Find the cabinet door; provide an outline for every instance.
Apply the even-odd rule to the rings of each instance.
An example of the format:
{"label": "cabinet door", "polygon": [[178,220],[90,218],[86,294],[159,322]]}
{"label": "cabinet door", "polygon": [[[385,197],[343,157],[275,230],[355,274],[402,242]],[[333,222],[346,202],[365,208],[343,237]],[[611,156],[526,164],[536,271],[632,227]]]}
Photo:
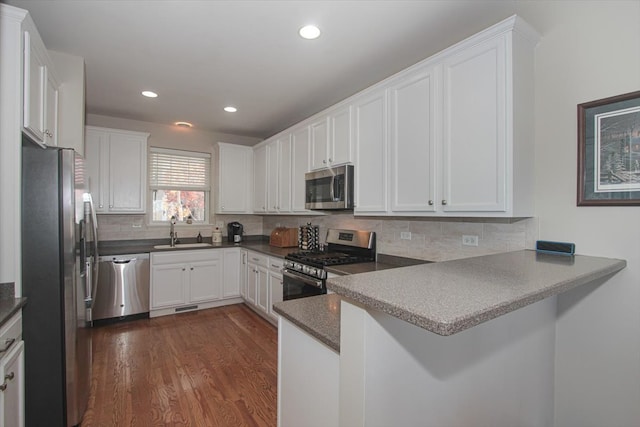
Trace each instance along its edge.
{"label": "cabinet door", "polygon": [[136,135],[130,135],[123,133],[110,133],[109,138],[109,211],[121,213],[144,213],[146,209],[145,203],[146,199],[146,141]]}
{"label": "cabinet door", "polygon": [[45,66],[45,73],[46,77],[45,84],[44,121],[44,136],[46,145],[51,146],[58,146],[58,110],[59,96],[58,85],[50,70]]}
{"label": "cabinet door", "polygon": [[329,155],[328,162],[330,166],[348,163],[352,162],[352,111],[351,106],[347,106],[330,115],[330,124],[331,134]]}
{"label": "cabinet door", "polygon": [[259,213],[263,213],[267,211],[267,181],[268,165],[267,146],[264,145],[254,150],[254,188],[253,211]]}
{"label": "cabinet door", "polygon": [[11,426],[20,427],[24,425],[24,341],[18,341],[0,363],[0,379],[4,388],[0,393],[0,415],[3,426]]}
{"label": "cabinet door", "polygon": [[223,282],[222,280],[223,288],[222,297],[227,298],[240,296],[241,276],[241,254],[239,249],[236,248],[232,249],[227,249],[223,250],[224,263],[223,272]]}
{"label": "cabinet door", "polygon": [[329,118],[327,117],[310,125],[311,133],[311,148],[312,161],[311,169],[319,169],[329,167],[328,160],[329,136]]}
{"label": "cabinet door", "polygon": [[256,305],[256,299],[258,283],[258,272],[256,263],[248,262],[247,285],[247,292],[246,301],[253,305]]}
{"label": "cabinet door", "polygon": [[387,123],[387,93],[385,89],[381,89],[355,101],[354,105],[355,125],[355,138],[356,146],[355,189],[356,205],[354,209],[354,213],[385,213],[388,207],[387,186],[387,156],[388,146]]}
{"label": "cabinet door", "polygon": [[87,128],[85,135],[85,170],[87,177],[87,183],[90,194],[91,193],[97,214],[107,212],[108,200],[106,193],[106,186],[108,181],[109,171],[109,166],[108,159],[109,155],[108,134],[103,131]]}
{"label": "cabinet door", "polygon": [[292,133],[292,158],[291,165],[292,169],[291,174],[291,210],[294,212],[308,212],[305,208],[305,173],[309,172],[310,160],[310,134],[309,127],[306,126],[297,130]]}
{"label": "cabinet door", "polygon": [[395,212],[432,212],[436,210],[436,131],[439,127],[435,121],[437,76],[434,67],[410,74],[389,88],[390,100],[390,178],[391,210]]}
{"label": "cabinet door", "polygon": [[506,36],[502,36],[463,50],[457,54],[445,59],[443,70],[444,103],[443,154],[443,181],[444,193],[441,201],[444,211],[452,211],[497,212],[506,210],[505,200],[506,186],[505,176],[506,170],[506,65],[505,52]]}
{"label": "cabinet door", "polygon": [[151,309],[178,306],[186,303],[186,291],[185,286],[188,276],[187,265],[183,264],[168,264],[164,265],[152,266],[151,291]]}
{"label": "cabinet door", "polygon": [[37,35],[32,34],[28,31],[24,32],[24,62],[23,113],[23,126],[29,135],[35,139],[39,143],[44,144],[45,139],[44,134],[44,115],[46,75],[46,71],[45,67],[46,61],[45,53],[40,45]]}
{"label": "cabinet door", "polygon": [[240,274],[240,287],[239,291],[242,298],[247,299],[248,274],[249,270],[248,263],[248,254],[246,250],[241,250],[241,263],[239,268]]}
{"label": "cabinet door", "polygon": [[231,144],[219,144],[219,165],[218,202],[217,211],[220,213],[251,213],[251,191],[253,176],[253,151],[251,147],[242,146]]}
{"label": "cabinet door", "polygon": [[278,141],[274,140],[267,146],[267,161],[268,165],[267,182],[267,192],[266,196],[267,200],[267,212],[274,213],[278,213],[278,182],[279,174],[278,170],[279,166],[278,162],[279,156]]}
{"label": "cabinet door", "polygon": [[221,298],[222,291],[223,269],[223,263],[219,254],[215,254],[215,259],[205,261],[191,262],[188,267],[190,280],[189,285],[189,302],[200,302],[216,300]]}
{"label": "cabinet door", "polygon": [[281,273],[270,270],[269,275],[269,283],[270,297],[268,305],[268,313],[274,320],[278,320],[278,314],[273,311],[273,304],[279,302],[283,301],[283,277]]}
{"label": "cabinet door", "polygon": [[257,297],[256,304],[264,313],[268,313],[269,292],[268,279],[268,269],[262,266],[257,265],[256,269],[257,271],[256,275],[257,279]]}
{"label": "cabinet door", "polygon": [[287,134],[277,139],[278,143],[278,187],[277,210],[284,213],[291,212],[291,200],[292,162],[291,135]]}

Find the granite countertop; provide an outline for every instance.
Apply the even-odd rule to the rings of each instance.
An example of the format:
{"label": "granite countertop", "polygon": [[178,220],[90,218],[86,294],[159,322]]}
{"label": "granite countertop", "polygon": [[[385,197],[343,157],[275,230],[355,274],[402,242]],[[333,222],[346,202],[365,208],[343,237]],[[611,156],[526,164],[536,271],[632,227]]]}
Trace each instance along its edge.
{"label": "granite countertop", "polygon": [[336,294],[327,294],[311,297],[303,298],[276,303],[273,306],[274,311],[293,323],[337,352],[340,352],[340,313],[341,297]]}
{"label": "granite countertop", "polygon": [[0,299],[0,328],[10,319],[25,305],[27,300],[26,298],[21,298],[5,297]]}
{"label": "granite countertop", "polygon": [[[225,241],[207,246],[191,248],[187,247],[183,248],[159,249],[154,248],[155,245],[167,245],[168,239],[131,240],[115,241],[104,241],[99,243],[99,256],[105,256],[143,253],[194,250],[239,247],[260,252],[270,256],[274,256],[282,258],[289,253],[299,250],[296,248],[282,248],[270,246],[260,235],[246,240],[239,244],[230,243]],[[181,239],[181,243],[195,243],[195,238],[189,238],[187,239]],[[203,241],[211,244],[211,239],[209,238]]]}
{"label": "granite countertop", "polygon": [[342,275],[348,275],[385,270],[407,266],[429,263],[430,261],[416,259],[382,254],[378,254],[376,262],[350,264],[333,266],[324,268],[327,272]]}
{"label": "granite countertop", "polygon": [[440,335],[451,335],[538,301],[617,272],[626,266],[626,261],[622,260],[578,255],[570,256],[540,254],[530,250],[512,252],[420,265],[328,279],[327,287],[342,296],[369,307],[374,308]]}

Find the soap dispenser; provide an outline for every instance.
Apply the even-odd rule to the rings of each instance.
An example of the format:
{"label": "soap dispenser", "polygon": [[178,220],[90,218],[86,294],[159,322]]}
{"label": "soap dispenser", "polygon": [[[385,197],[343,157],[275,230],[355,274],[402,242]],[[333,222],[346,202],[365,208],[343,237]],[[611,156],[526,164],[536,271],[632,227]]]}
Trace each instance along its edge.
{"label": "soap dispenser", "polygon": [[202,243],[203,238],[202,237],[201,233],[199,232],[196,239],[197,239],[197,243]]}

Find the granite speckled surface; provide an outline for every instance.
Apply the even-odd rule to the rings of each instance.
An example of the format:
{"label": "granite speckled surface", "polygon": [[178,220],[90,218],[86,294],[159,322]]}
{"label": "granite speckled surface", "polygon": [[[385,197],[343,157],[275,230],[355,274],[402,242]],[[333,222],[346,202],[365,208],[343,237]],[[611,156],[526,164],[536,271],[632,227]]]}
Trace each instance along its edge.
{"label": "granite speckled surface", "polygon": [[530,250],[518,251],[408,267],[329,279],[327,283],[328,289],[366,306],[379,310],[440,335],[451,335],[538,301],[617,272],[626,266],[626,261],[622,260],[578,255],[569,257],[565,256],[539,254]]}
{"label": "granite speckled surface", "polygon": [[340,352],[340,313],[341,297],[336,294],[329,294],[280,302],[273,305],[274,311],[322,342],[337,352]]}
{"label": "granite speckled surface", "polygon": [[0,328],[16,313],[26,304],[26,298],[15,298],[14,295],[15,287],[13,282],[6,283],[0,283]]}

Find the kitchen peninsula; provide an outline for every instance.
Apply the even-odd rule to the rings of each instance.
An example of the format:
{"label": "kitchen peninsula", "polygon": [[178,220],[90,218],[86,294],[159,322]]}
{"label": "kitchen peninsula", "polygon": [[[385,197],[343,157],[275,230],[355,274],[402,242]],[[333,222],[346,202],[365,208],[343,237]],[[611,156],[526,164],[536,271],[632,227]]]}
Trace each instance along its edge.
{"label": "kitchen peninsula", "polygon": [[[546,255],[525,250],[334,278],[328,281],[328,288],[339,295],[318,297],[318,310],[328,310],[331,321],[305,328],[296,317],[296,300],[277,304],[276,309],[283,316],[280,321],[280,357],[287,358],[292,347],[300,345],[300,340],[318,340],[314,348],[307,341],[303,346],[319,349],[320,358],[313,363],[327,367],[333,372],[323,372],[324,387],[332,387],[337,396],[327,397],[328,403],[337,402],[334,407],[323,406],[324,420],[340,426],[413,425],[436,426],[480,425],[503,426],[526,425],[553,426],[553,404],[556,295],[586,284],[598,285],[627,265],[623,260],[583,256]],[[286,370],[297,368],[281,362],[279,376],[279,404],[281,425],[306,424],[305,411],[290,391],[295,389]],[[330,346],[322,336],[336,336],[336,331],[312,330],[336,326],[337,317],[339,346]],[[307,391],[316,375],[310,373],[299,379]],[[342,299],[340,308],[336,309],[336,298]],[[337,384],[327,384],[326,377],[335,380]]]}

